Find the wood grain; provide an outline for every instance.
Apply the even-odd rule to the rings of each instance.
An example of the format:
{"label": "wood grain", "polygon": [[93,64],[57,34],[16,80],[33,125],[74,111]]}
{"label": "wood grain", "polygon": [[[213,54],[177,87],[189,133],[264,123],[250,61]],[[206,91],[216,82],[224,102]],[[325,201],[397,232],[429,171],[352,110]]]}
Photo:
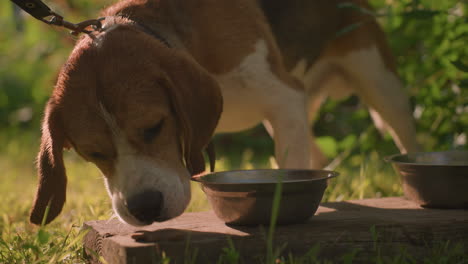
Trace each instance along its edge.
{"label": "wood grain", "polygon": [[[283,255],[290,253],[302,255],[319,242],[320,246],[320,257],[336,259],[353,250],[359,250],[358,257],[364,259],[375,252],[375,235],[382,254],[394,255],[403,244],[415,257],[424,256],[426,250],[439,241],[468,241],[468,210],[448,210],[424,209],[412,202],[399,197],[359,200],[322,204],[315,215],[307,222],[302,224],[279,226],[275,232],[275,245],[279,247],[284,246]],[[266,227],[257,227],[227,226],[216,217],[212,211],[206,212],[186,213],[175,219],[162,223],[158,223],[142,228],[133,227],[120,223],[117,219],[106,221],[90,221],[85,223],[85,228],[90,229],[83,242],[91,263],[99,263],[97,256],[101,256],[109,263],[115,264],[140,263],[150,263],[163,252],[177,263],[183,263],[183,259],[192,257],[196,254],[197,263],[215,263],[223,248],[227,247],[229,238],[243,258],[244,263],[257,263],[256,258],[266,254],[265,241]],[[373,235],[371,228],[376,230]]]}

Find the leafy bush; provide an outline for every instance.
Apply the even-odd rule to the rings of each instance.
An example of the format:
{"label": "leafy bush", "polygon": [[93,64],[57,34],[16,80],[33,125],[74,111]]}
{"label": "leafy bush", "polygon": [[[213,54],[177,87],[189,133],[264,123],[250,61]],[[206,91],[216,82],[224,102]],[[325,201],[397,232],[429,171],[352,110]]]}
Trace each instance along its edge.
{"label": "leafy bush", "polygon": [[[408,89],[414,107],[419,139],[426,150],[440,150],[458,148],[467,148],[466,140],[466,132],[468,125],[468,49],[466,45],[468,33],[467,3],[462,0],[433,1],[429,0],[371,0],[376,11],[368,12],[377,16],[386,31],[392,48],[397,59],[399,72]],[[73,45],[74,38],[62,29],[51,27],[39,22],[26,14],[14,12],[13,4],[9,1],[1,1],[0,6],[0,25],[3,32],[0,36],[0,125],[3,133],[16,134],[17,130],[37,131],[43,106],[51,91],[59,68],[64,62]],[[350,155],[377,151],[384,154],[393,153],[397,151],[389,136],[382,137],[372,127],[372,122],[364,106],[354,97],[340,102],[328,100],[322,108],[315,129],[320,144],[331,158],[351,148]],[[261,127],[239,135],[219,137],[216,142],[224,144],[218,151],[238,161],[243,149],[254,146],[254,157],[264,157],[272,152],[272,143]],[[78,21],[98,16],[97,11],[114,1],[108,0],[47,0],[46,3],[54,10],[62,14],[70,21]],[[352,5],[346,4],[341,7],[353,9]]]}
{"label": "leafy bush", "polygon": [[[426,151],[433,151],[453,149],[467,149],[468,113],[468,47],[466,43],[468,39],[468,6],[466,1],[449,0],[445,1],[415,0],[371,0],[375,10],[363,10],[350,3],[341,4],[341,8],[347,8],[351,11],[358,10],[376,16],[386,32],[389,42],[398,63],[398,71],[407,88],[414,111],[418,140]],[[342,101],[327,100],[321,109],[314,130],[320,145],[328,157],[333,158],[340,153],[345,154],[343,158],[352,162],[353,157],[376,151],[382,155],[387,155],[399,152],[389,135],[382,137],[373,126],[372,121],[366,108],[355,96]],[[260,127],[242,135],[241,138],[228,136],[229,140],[235,142],[238,150],[246,147],[243,142],[258,137],[258,144],[264,144],[256,150],[272,149],[270,141],[264,140],[267,136]],[[348,30],[352,30],[360,25],[353,25],[337,33],[344,34]],[[220,142],[225,143],[227,137],[221,137]],[[361,159],[354,165],[359,166]]]}

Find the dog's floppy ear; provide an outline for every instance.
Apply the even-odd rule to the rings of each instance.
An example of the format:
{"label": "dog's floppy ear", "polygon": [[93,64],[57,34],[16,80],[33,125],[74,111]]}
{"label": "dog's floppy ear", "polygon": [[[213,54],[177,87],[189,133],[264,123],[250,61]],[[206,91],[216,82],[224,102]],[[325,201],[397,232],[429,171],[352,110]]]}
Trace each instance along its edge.
{"label": "dog's floppy ear", "polygon": [[182,127],[183,153],[186,165],[192,175],[199,174],[205,170],[205,163],[202,152],[206,148],[212,137],[219,120],[222,110],[222,98],[221,91],[217,82],[210,74],[190,58],[183,55],[176,55],[164,62],[164,67],[167,71],[166,73],[169,78],[167,88],[170,97],[177,116]]}
{"label": "dog's floppy ear", "polygon": [[[67,181],[63,159],[63,148],[66,143],[61,119],[60,119],[57,105],[50,99],[47,105],[45,116],[42,126],[42,134],[40,150],[38,156],[37,162],[38,172],[38,186],[35,200],[30,215],[30,221],[35,224],[40,225],[44,220],[45,225],[56,218],[61,211],[66,199],[66,185]],[[44,219],[47,207],[49,207],[46,218]]]}

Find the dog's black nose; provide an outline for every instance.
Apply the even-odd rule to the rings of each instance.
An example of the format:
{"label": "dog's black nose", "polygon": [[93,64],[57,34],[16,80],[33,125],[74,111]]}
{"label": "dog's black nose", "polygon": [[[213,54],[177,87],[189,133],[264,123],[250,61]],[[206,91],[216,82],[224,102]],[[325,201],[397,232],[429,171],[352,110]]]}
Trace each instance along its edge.
{"label": "dog's black nose", "polygon": [[131,215],[132,215],[138,220],[146,224],[150,224],[154,222],[160,215],[163,207],[163,196],[161,192],[151,190],[147,190],[135,195],[131,197],[127,200],[127,207]]}

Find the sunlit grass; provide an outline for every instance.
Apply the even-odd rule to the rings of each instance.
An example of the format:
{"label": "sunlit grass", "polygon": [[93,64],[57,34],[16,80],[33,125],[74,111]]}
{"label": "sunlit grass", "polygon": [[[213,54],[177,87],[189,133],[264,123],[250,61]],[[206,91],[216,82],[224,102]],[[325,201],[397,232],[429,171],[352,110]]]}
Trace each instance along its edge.
{"label": "sunlit grass", "polygon": [[[72,151],[66,151],[64,156],[68,178],[67,201],[62,213],[57,219],[44,229],[28,224],[28,214],[34,197],[37,180],[34,161],[37,148],[37,137],[31,136],[20,140],[9,141],[3,145],[0,157],[0,164],[2,171],[0,190],[3,201],[0,205],[0,228],[1,232],[0,249],[0,262],[51,263],[55,262],[72,263],[78,261],[82,262],[81,239],[82,234],[80,228],[85,221],[100,219],[108,219],[113,217],[110,201],[106,192],[101,174],[93,164],[84,162]],[[330,201],[354,198],[374,197],[380,195],[395,195],[400,193],[399,186],[394,176],[381,168],[386,166],[380,162],[378,156],[371,156],[363,160],[357,160],[353,162],[365,164],[359,173],[344,169],[339,177],[331,181],[330,185],[323,200]],[[187,211],[201,211],[211,209],[205,196],[197,183],[192,183],[192,200]],[[270,164],[255,164],[251,163],[253,152],[247,149],[241,157],[241,168],[250,169],[257,167],[266,167]],[[221,157],[217,163],[217,171],[230,170],[226,157]]]}
{"label": "sunlit grass", "polygon": [[[82,240],[84,233],[81,229],[83,222],[91,220],[108,219],[114,217],[111,208],[110,200],[106,192],[101,174],[93,164],[85,162],[72,151],[66,151],[64,155],[68,178],[67,201],[63,211],[56,220],[46,227],[42,228],[29,224],[28,215],[34,197],[36,185],[36,174],[34,162],[38,140],[37,135],[25,137],[21,140],[5,141],[0,150],[0,167],[2,171],[0,189],[2,200],[0,204],[0,263],[84,263]],[[401,195],[401,189],[398,178],[392,170],[376,152],[364,155],[356,155],[349,158],[337,166],[336,170],[342,174],[336,178],[331,180],[322,201],[338,201],[342,200]],[[249,169],[260,167],[264,168],[271,165],[267,163],[259,164],[252,163],[254,153],[250,150],[246,150],[241,158],[241,166],[233,169],[229,164],[228,157],[220,157],[217,162],[217,171],[242,168]],[[209,203],[197,183],[192,183],[192,200],[187,211],[202,211],[210,209]],[[310,261],[317,258],[313,247],[310,252],[304,256],[289,256],[283,259],[281,263],[315,263]],[[230,259],[237,260],[239,257],[234,248],[227,248],[220,257],[224,263],[238,263],[234,261],[226,261]]]}
{"label": "sunlit grass", "polygon": [[[67,202],[61,215],[52,224],[42,229],[28,224],[28,215],[36,188],[36,174],[34,162],[38,141],[38,124],[45,100],[49,97],[57,71],[64,62],[75,40],[65,30],[45,25],[29,16],[22,16],[25,29],[19,30],[14,26],[12,1],[0,1],[0,25],[2,29],[0,36],[0,255],[0,263],[82,263],[80,232],[80,227],[84,221],[113,218],[109,199],[106,193],[100,172],[91,164],[83,162],[72,152],[67,152],[65,156],[69,181]],[[467,72],[460,65],[467,56],[465,45],[466,7],[463,1],[397,1],[371,0],[376,7],[383,8],[380,12],[393,14],[387,18],[381,17],[399,66],[400,76],[412,88],[408,90],[417,109],[421,110],[417,119],[419,140],[427,150],[439,150],[455,147],[466,147],[466,113],[462,107],[466,102]],[[333,201],[402,195],[402,190],[397,176],[376,151],[365,151],[359,155],[353,153],[335,167],[342,174],[331,181],[322,201]],[[332,157],[345,149],[357,138],[350,132],[365,128],[367,109],[362,108],[358,111],[348,111],[350,104],[343,108],[330,105],[324,105],[324,113],[337,110],[329,116],[333,121],[323,118],[316,128],[322,128],[315,134],[328,136],[317,139],[328,147],[325,152]],[[70,5],[69,1],[46,1],[53,9],[73,22],[95,17],[97,10],[116,1],[110,0],[77,0]],[[221,157],[217,164],[217,170],[263,168],[271,166],[268,162],[253,162],[256,154],[247,148],[240,157]],[[187,211],[200,211],[211,209],[198,184],[192,183],[193,198]],[[313,248],[308,256],[290,256],[285,263],[317,263],[317,248]],[[20,122],[14,113],[22,108],[32,110],[32,121]],[[23,127],[36,132],[26,135],[18,133]],[[437,16],[424,17],[432,10],[442,10]],[[397,14],[414,9],[413,17]],[[373,147],[372,140],[365,139],[358,143],[365,143]],[[237,256],[235,250],[229,248],[227,255]],[[447,255],[444,247],[439,255]]]}
{"label": "sunlit grass", "polygon": [[36,185],[35,156],[37,148],[37,137],[31,136],[24,136],[22,140],[2,141],[0,156],[0,167],[2,171],[0,189],[2,196],[2,203],[0,203],[0,263],[73,263],[82,262],[82,239],[83,234],[80,230],[81,226],[84,221],[95,219],[107,219],[112,215],[110,206],[105,191],[100,174],[92,165],[81,161],[73,153],[66,153],[65,157],[69,181],[67,202],[61,215],[55,221],[45,228],[40,228],[29,224],[29,211],[34,198]]}

